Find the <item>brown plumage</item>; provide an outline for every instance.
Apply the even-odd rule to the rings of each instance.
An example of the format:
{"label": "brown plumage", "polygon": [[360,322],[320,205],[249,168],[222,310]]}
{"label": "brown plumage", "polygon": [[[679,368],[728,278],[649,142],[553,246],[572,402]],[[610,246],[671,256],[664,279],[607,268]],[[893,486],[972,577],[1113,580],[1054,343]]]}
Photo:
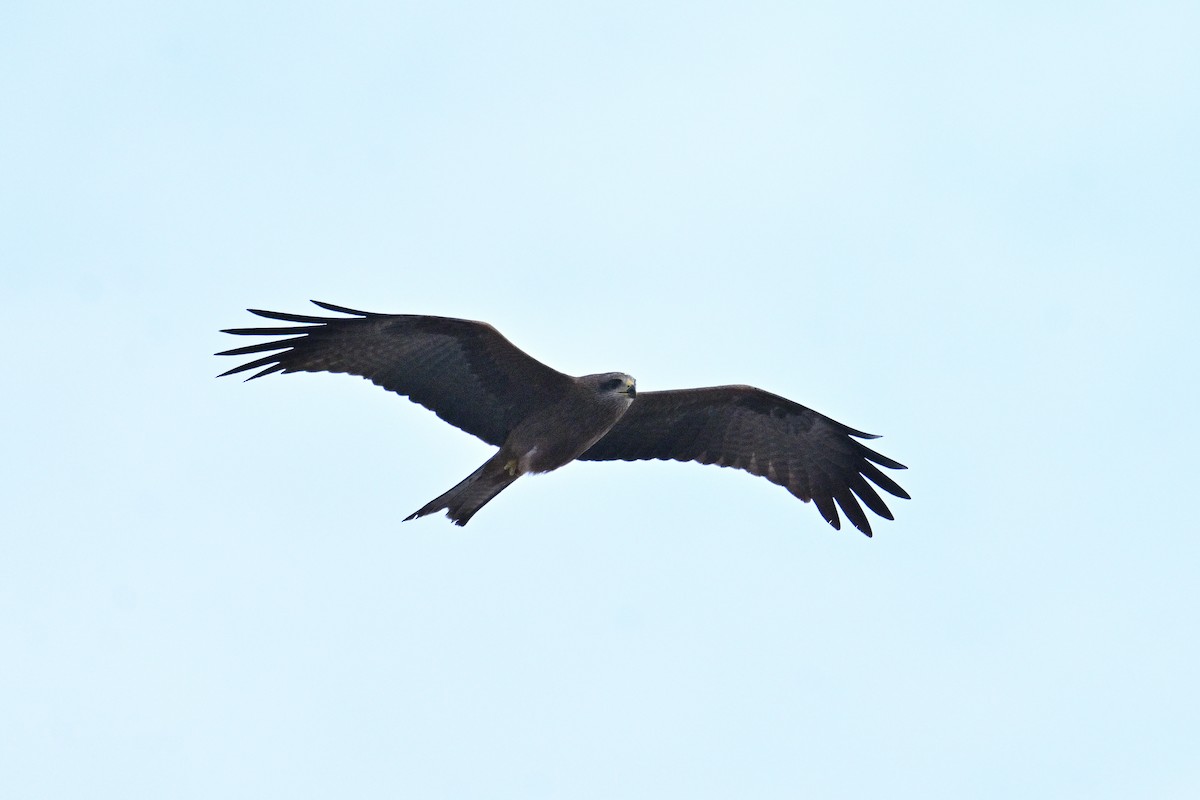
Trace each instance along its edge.
{"label": "brown plumage", "polygon": [[252,379],[276,372],[338,372],[358,375],[429,408],[445,421],[499,448],[495,455],[455,487],[411,515],[408,520],[444,509],[455,524],[464,525],[482,506],[524,473],[550,471],[574,460],[679,460],[733,467],[767,478],[806,502],[812,501],[828,524],[840,529],[839,508],[859,531],[871,536],[871,527],[860,502],[880,517],[894,518],[873,485],[906,500],[910,496],[878,467],[905,469],[903,465],[864,446],[857,439],[875,438],[777,395],[747,385],[636,393],[634,380],[621,372],[573,378],[550,368],[518,349],[487,323],[431,316],[374,314],[314,301],[318,306],[349,317],[318,317],[250,309],[256,315],[301,326],[228,329],[227,334],[287,337],[225,351],[217,355],[269,354],[224,372],[222,376],[257,369]]}

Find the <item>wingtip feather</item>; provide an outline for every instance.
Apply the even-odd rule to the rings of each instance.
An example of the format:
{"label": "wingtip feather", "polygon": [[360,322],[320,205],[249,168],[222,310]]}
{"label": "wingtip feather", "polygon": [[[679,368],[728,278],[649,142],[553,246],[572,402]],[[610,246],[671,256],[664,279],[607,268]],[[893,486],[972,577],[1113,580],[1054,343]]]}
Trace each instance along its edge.
{"label": "wingtip feather", "polygon": [[331,321],[327,318],[308,315],[304,315],[249,308],[247,311],[258,316],[268,319],[291,322],[297,322],[311,324],[324,324]]}
{"label": "wingtip feather", "polygon": [[310,299],[310,302],[323,309],[337,313],[341,313],[353,315],[366,318],[369,317],[384,316],[376,313],[353,309],[322,301]]}

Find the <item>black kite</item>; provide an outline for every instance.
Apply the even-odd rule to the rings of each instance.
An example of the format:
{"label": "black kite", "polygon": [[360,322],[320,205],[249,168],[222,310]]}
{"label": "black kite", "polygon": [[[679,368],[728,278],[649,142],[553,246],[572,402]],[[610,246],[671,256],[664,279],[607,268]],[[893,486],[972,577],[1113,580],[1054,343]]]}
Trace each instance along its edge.
{"label": "black kite", "polygon": [[523,474],[551,471],[574,460],[680,460],[738,468],[769,479],[805,502],[812,501],[828,524],[840,530],[838,506],[855,527],[870,537],[872,529],[860,503],[890,521],[892,514],[868,479],[888,493],[906,499],[910,496],[876,465],[892,469],[906,468],[855,440],[875,438],[782,397],[746,385],[636,393],[634,378],[619,372],[574,377],[560,373],[521,351],[487,323],[432,316],[375,314],[314,301],[317,306],[349,317],[319,317],[249,309],[256,315],[301,326],[228,329],[224,333],[288,337],[223,351],[217,355],[269,354],[224,372],[222,376],[259,368],[250,379],[276,372],[324,372],[356,374],[425,406],[447,422],[501,449],[470,476],[408,517],[412,520],[444,509],[453,523],[464,526],[481,507]]}

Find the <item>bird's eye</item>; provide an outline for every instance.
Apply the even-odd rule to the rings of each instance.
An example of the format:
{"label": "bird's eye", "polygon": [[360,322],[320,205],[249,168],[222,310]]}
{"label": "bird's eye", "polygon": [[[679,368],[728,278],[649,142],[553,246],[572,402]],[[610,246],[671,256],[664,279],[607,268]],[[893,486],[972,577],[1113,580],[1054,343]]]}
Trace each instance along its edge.
{"label": "bird's eye", "polygon": [[603,388],[607,391],[615,391],[621,388],[624,383],[623,379],[615,378],[606,381]]}

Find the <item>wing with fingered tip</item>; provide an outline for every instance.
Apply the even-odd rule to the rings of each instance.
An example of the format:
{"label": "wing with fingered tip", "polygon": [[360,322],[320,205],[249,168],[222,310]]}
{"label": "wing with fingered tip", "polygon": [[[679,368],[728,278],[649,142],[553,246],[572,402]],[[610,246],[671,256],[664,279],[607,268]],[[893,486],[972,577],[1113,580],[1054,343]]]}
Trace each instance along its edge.
{"label": "wing with fingered tip", "polygon": [[427,407],[447,422],[498,447],[520,420],[573,384],[572,379],[525,354],[487,323],[434,316],[375,314],[314,301],[321,308],[347,316],[323,317],[249,309],[260,317],[297,325],[230,329],[223,331],[234,335],[273,337],[267,341],[223,351],[218,356],[259,356],[225,372],[221,376],[256,370],[251,379],[277,372],[324,372],[356,374]]}
{"label": "wing with fingered tip", "polygon": [[604,437],[578,458],[585,460],[638,460],[653,459],[689,461],[737,468],[768,479],[806,502],[813,502],[827,523],[840,530],[839,507],[854,526],[870,537],[872,530],[862,505],[890,521],[892,514],[874,487],[906,500],[910,496],[878,467],[903,470],[905,466],[866,447],[858,439],[878,437],[858,431],[787,399],[750,386],[723,386],[659,392],[639,392],[629,410]]}

